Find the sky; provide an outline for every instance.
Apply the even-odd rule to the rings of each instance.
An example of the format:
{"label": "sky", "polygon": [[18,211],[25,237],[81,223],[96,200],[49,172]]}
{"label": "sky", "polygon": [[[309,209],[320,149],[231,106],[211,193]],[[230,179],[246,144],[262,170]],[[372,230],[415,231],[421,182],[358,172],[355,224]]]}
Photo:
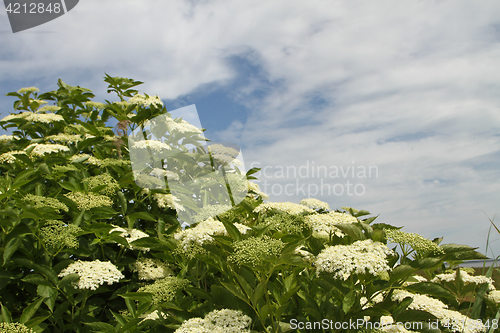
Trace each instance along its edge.
{"label": "sky", "polygon": [[[106,93],[105,74],[131,78],[146,82],[138,88],[143,92],[161,97],[169,111],[195,103],[206,137],[213,141],[230,142],[241,147],[246,168],[260,167],[258,184],[270,197],[269,201],[288,201],[296,203],[309,196],[327,202],[333,210],[348,207],[367,210],[380,217],[376,221],[404,227],[405,231],[418,233],[428,238],[444,237],[443,243],[458,243],[478,247],[484,254],[491,220],[500,225],[500,3],[495,1],[290,1],[229,1],[85,0],[61,17],[32,29],[13,34],[5,10],[0,9],[0,117],[12,111],[14,98],[3,96],[22,87],[36,86],[43,92],[57,89],[57,80],[92,89],[96,95],[95,101],[116,100],[115,96]],[[492,230],[489,257],[500,255],[500,235]]]}

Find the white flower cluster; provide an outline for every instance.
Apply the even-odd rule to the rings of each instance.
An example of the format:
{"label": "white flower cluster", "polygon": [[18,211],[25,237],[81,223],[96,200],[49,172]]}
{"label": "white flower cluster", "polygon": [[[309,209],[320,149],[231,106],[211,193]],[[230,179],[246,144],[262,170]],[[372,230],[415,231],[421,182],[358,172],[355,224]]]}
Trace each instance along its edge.
{"label": "white flower cluster", "polygon": [[59,133],[61,134],[52,135],[45,137],[45,141],[50,141],[66,143],[75,143],[82,140],[82,137],[79,135],[74,135],[63,133]]}
{"label": "white flower cluster", "polygon": [[150,149],[157,152],[161,152],[163,150],[171,150],[171,147],[167,144],[157,140],[142,140],[134,143],[132,147],[134,148],[145,149]]}
{"label": "white flower cluster", "polygon": [[46,154],[56,153],[61,152],[67,152],[71,150],[66,146],[57,144],[41,144],[35,143],[30,145],[24,149],[26,151],[31,148],[33,147],[30,154],[32,156],[36,156],[40,157],[45,155]]}
{"label": "white flower cluster", "polygon": [[158,168],[154,168],[150,173],[150,175],[157,177],[167,177],[169,181],[170,180],[179,180],[179,175],[176,173],[169,170],[166,170]]}
{"label": "white flower cluster", "polygon": [[154,280],[166,277],[172,275],[172,272],[168,265],[160,260],[156,259],[144,258],[140,259],[133,264],[133,272],[138,272],[138,276],[140,280]]}
{"label": "white flower cluster", "polygon": [[0,324],[0,332],[3,333],[34,333],[34,331],[23,324],[19,323],[11,323],[3,322],[1,323]]}
{"label": "white flower cluster", "polygon": [[91,108],[95,108],[101,110],[103,110],[106,106],[106,104],[99,102],[89,101],[85,103],[86,106]]}
{"label": "white flower cluster", "polygon": [[274,209],[282,211],[291,214],[299,214],[303,212],[309,212],[313,213],[315,211],[303,205],[302,205],[289,202],[270,202],[268,203],[263,203],[254,209],[254,212],[258,212],[270,210]]}
{"label": "white flower cluster", "polygon": [[248,181],[247,184],[249,194],[248,192],[247,196],[248,196],[252,195],[249,193],[251,192],[258,196],[262,197],[262,199],[267,200],[269,199],[269,196],[265,193],[261,191],[260,192],[260,188],[258,184]]}
{"label": "white flower cluster", "polygon": [[198,317],[192,318],[184,322],[174,333],[250,333],[249,327],[252,319],[238,310],[223,309],[221,310],[215,310],[207,314],[203,319]]}
{"label": "white flower cluster", "polygon": [[392,301],[402,301],[405,297],[410,297],[414,300],[412,302],[408,307],[408,309],[425,311],[437,317],[442,325],[456,325],[459,332],[470,333],[486,332],[486,328],[481,321],[472,319],[464,315],[459,312],[448,309],[448,306],[439,300],[430,297],[425,295],[411,293],[405,290],[395,290],[392,297]]}
{"label": "white flower cluster", "polygon": [[60,110],[61,108],[61,107],[54,105],[44,105],[36,111],[37,113],[44,112],[55,112]]}
{"label": "white flower cluster", "polygon": [[202,130],[184,120],[181,120],[175,121],[171,118],[167,118],[166,120],[166,124],[169,132],[190,133],[202,133]]}
{"label": "white flower cluster", "polygon": [[208,146],[208,151],[212,154],[227,155],[232,157],[235,158],[239,155],[238,151],[230,147],[227,147],[220,144],[213,144]]}
{"label": "white flower cluster", "polygon": [[313,229],[313,233],[314,237],[321,238],[328,238],[331,233],[339,237],[343,237],[346,235],[335,225],[346,223],[354,223],[358,222],[357,218],[351,215],[346,213],[333,212],[329,212],[325,214],[312,214],[305,217],[306,223]]}
{"label": "white flower cluster", "polygon": [[[494,283],[493,279],[482,275],[474,276],[469,275],[465,270],[461,269],[460,272],[460,276],[465,285],[471,283],[479,285],[482,284],[488,284],[488,288],[491,292],[491,290],[495,290]],[[434,279],[430,282],[438,283],[442,281],[448,282],[455,281],[456,276],[456,272],[445,274],[440,274],[436,275]]]}
{"label": "white flower cluster", "polygon": [[12,135],[0,135],[0,143],[10,142],[11,141],[15,139],[16,138]]}
{"label": "white flower cluster", "polygon": [[353,274],[363,274],[368,273],[376,276],[384,272],[391,271],[388,265],[387,256],[394,253],[387,246],[379,242],[375,242],[370,239],[361,241],[357,241],[350,245],[338,245],[325,248],[317,257],[315,263],[318,277],[321,272],[332,273],[335,278],[345,280]]}
{"label": "white flower cluster", "polygon": [[141,105],[145,107],[147,107],[151,105],[163,106],[163,103],[159,97],[160,96],[147,96],[140,94],[136,94],[128,100],[128,103],[131,103]]}
{"label": "white flower cluster", "polygon": [[27,112],[23,112],[19,114],[12,114],[3,118],[1,121],[4,122],[9,121],[13,119],[24,119],[31,122],[50,123],[61,121],[64,121],[64,117],[60,115],[52,113],[44,113],[46,114],[39,113]]}
{"label": "white flower cluster", "polygon": [[403,286],[408,286],[417,283],[424,282],[428,282],[428,281],[425,277],[418,275],[414,275],[409,279],[414,279],[417,281],[408,281],[408,280],[403,283]]}
{"label": "white flower cluster", "polygon": [[[129,244],[134,241],[142,238],[149,237],[149,235],[137,229],[125,229],[118,226],[112,225],[116,228],[111,229],[109,233],[116,232],[116,231],[122,233],[118,236],[120,236],[126,239]],[[149,248],[137,247],[131,246],[130,244],[129,249],[134,250],[136,249],[141,251],[146,252],[150,250]],[[122,246],[121,244],[118,245]]]}
{"label": "white flower cluster", "polygon": [[147,320],[157,320],[161,318],[165,318],[165,314],[158,310],[156,310],[150,313],[145,315],[141,315],[140,319],[141,318],[145,318],[139,324]]}
{"label": "white flower cluster", "polygon": [[493,290],[486,294],[486,298],[490,299],[491,300],[496,303],[500,303],[500,291],[498,290]]}
{"label": "white flower cluster", "polygon": [[[182,231],[177,232],[174,236],[175,239],[181,242],[180,246],[186,251],[189,251],[194,243],[200,246],[206,243],[209,243],[213,241],[212,235],[227,235],[227,232],[222,222],[214,220],[213,218],[208,218],[208,219],[197,224],[192,228],[188,228]],[[234,226],[241,232],[239,233],[245,234],[250,228],[244,225],[238,223],[234,223]]]}
{"label": "white flower cluster", "polygon": [[19,89],[17,92],[20,94],[36,92],[37,92],[41,91],[36,87],[26,87]]}
{"label": "white flower cluster", "polygon": [[62,270],[58,276],[63,277],[73,273],[77,273],[80,277],[79,281],[75,284],[75,288],[95,290],[101,285],[105,283],[109,285],[119,281],[121,279],[125,277],[117,268],[117,267],[110,262],[101,262],[100,260],[90,261],[83,261],[79,260],[72,263],[66,268]]}
{"label": "white flower cluster", "polygon": [[185,210],[183,206],[177,202],[181,201],[180,200],[180,199],[171,194],[166,194],[156,193],[152,195],[157,202],[159,207],[162,208],[166,208],[168,207],[177,211],[183,211]]}
{"label": "white flower cluster", "polygon": [[330,208],[329,204],[325,202],[312,198],[308,198],[310,199],[304,199],[300,201],[300,204],[308,207],[312,209],[318,209],[329,210]]}
{"label": "white flower cluster", "polygon": [[0,155],[0,163],[6,163],[10,164],[15,163],[16,159],[17,158],[13,155],[17,155],[21,154],[26,155],[26,152],[22,151],[9,151],[11,152],[7,152]]}

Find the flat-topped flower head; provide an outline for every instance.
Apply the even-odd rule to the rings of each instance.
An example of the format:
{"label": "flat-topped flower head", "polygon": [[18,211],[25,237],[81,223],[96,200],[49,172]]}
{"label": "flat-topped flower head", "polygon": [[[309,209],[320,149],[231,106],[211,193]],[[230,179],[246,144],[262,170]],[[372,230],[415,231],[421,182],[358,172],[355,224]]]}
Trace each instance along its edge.
{"label": "flat-topped flower head", "polygon": [[160,152],[164,150],[171,150],[171,147],[167,144],[157,140],[142,140],[134,143],[132,147],[134,148],[145,149],[150,149],[153,151]]}
{"label": "flat-topped flower head", "polygon": [[120,186],[116,180],[108,173],[102,173],[102,174],[94,176],[84,179],[84,181],[89,185],[89,190],[93,190],[95,187],[104,185],[105,187],[99,191],[100,194],[110,196],[114,195],[119,189],[120,191]]}
{"label": "flat-topped flower head", "polygon": [[307,215],[305,218],[306,223],[313,229],[313,236],[319,238],[324,238],[328,239],[330,236],[330,234],[340,237],[344,237],[345,235],[336,225],[340,224],[349,223],[356,223],[358,222],[357,218],[351,215],[346,213],[333,212],[329,212],[325,214],[315,214]]}
{"label": "flat-topped flower head", "polygon": [[32,204],[37,208],[49,207],[54,209],[58,211],[62,210],[68,213],[69,209],[64,203],[55,198],[40,196],[31,194],[27,194],[24,196],[24,200]]}
{"label": "flat-topped flower head", "polygon": [[36,110],[37,113],[48,112],[56,112],[60,110],[61,108],[61,107],[54,105],[45,105]]}
{"label": "flat-topped flower head", "polygon": [[133,265],[133,271],[138,273],[139,280],[155,280],[163,278],[169,276],[173,274],[168,264],[158,259],[143,258],[136,261]]}
{"label": "flat-topped flower head", "polygon": [[87,193],[81,192],[74,192],[76,191],[65,194],[66,197],[73,201],[77,204],[79,210],[89,210],[93,208],[100,207],[106,207],[104,206],[110,207],[113,205],[113,201],[107,196],[91,192]]}
{"label": "flat-topped flower head", "polygon": [[88,154],[76,154],[78,155],[74,155],[70,158],[70,162],[72,163],[76,163],[77,161],[81,161],[81,163],[88,164],[92,165],[99,166],[102,164],[102,161]]}
{"label": "flat-topped flower head", "polygon": [[72,263],[66,268],[62,270],[58,276],[63,277],[73,273],[77,273],[80,277],[79,281],[74,284],[75,288],[95,290],[101,285],[105,283],[110,285],[124,278],[124,275],[110,262],[101,262],[100,260],[90,261],[83,261],[79,260]]}
{"label": "flat-topped flower head", "polygon": [[99,102],[89,101],[85,103],[86,106],[91,108],[95,108],[101,110],[103,110],[106,106],[106,104]]}
{"label": "flat-topped flower head", "polygon": [[384,229],[388,239],[394,243],[398,243],[404,245],[408,245],[412,247],[415,251],[425,253],[431,252],[437,254],[444,254],[444,252],[439,246],[439,245],[424,237],[418,234],[405,232],[401,230],[393,229]]}
{"label": "flat-topped flower head", "polygon": [[411,293],[405,290],[399,290],[394,290],[392,300],[400,302],[407,297],[411,297],[412,301],[409,305],[407,309],[424,311],[436,316],[441,324],[442,325],[450,327],[453,325],[457,332],[472,333],[486,332],[486,327],[481,320],[475,320],[468,317],[457,311],[449,310],[447,305],[437,299],[424,295]]}
{"label": "flat-topped flower head", "polygon": [[161,100],[158,96],[148,96],[140,94],[136,94],[128,100],[128,103],[131,103],[140,105],[145,107],[149,107],[150,105],[159,106],[163,106],[163,102]]}
{"label": "flat-topped flower head", "polygon": [[15,163],[17,159],[15,155],[26,155],[26,152],[22,151],[9,151],[11,152],[7,152],[0,155],[0,163],[6,163],[11,164]]}
{"label": "flat-topped flower head", "polygon": [[320,209],[325,210],[329,210],[330,208],[329,204],[320,200],[312,198],[308,198],[310,199],[304,199],[300,201],[300,204],[315,210]]}
{"label": "flat-topped flower head", "polygon": [[67,144],[72,144],[77,142],[83,140],[82,136],[78,135],[74,135],[63,133],[47,136],[45,137],[45,141],[50,141],[62,143]]}
{"label": "flat-topped flower head", "polygon": [[224,146],[220,144],[213,144],[208,146],[208,151],[212,154],[227,155],[233,157],[231,158],[236,158],[239,154],[239,153],[236,149],[229,147]]}
{"label": "flat-topped flower head", "polygon": [[254,209],[254,212],[258,212],[272,210],[274,209],[282,211],[287,213],[294,214],[299,214],[304,212],[308,212],[312,213],[315,211],[305,206],[289,202],[270,202],[268,203],[263,203]]}
{"label": "flat-topped flower head", "polygon": [[202,130],[182,119],[179,119],[175,120],[171,118],[166,118],[165,121],[169,132],[188,133],[202,133]]}
{"label": "flat-topped flower head", "polygon": [[249,265],[254,267],[262,264],[265,257],[272,256],[279,257],[285,245],[281,240],[272,238],[266,235],[259,237],[252,237],[239,241],[234,242],[233,245],[235,252],[228,257],[228,260],[239,265]]}
{"label": "flat-topped flower head", "polygon": [[165,277],[165,278],[157,280],[152,284],[147,285],[138,289],[137,292],[144,292],[152,294],[153,304],[157,304],[168,301],[172,301],[178,291],[186,287],[190,282],[185,279],[180,279],[176,277]]}
{"label": "flat-topped flower head", "polygon": [[40,233],[41,237],[46,245],[51,248],[57,249],[62,247],[77,248],[79,245],[79,243],[76,235],[83,230],[77,226],[70,224],[65,224],[64,222],[57,220],[50,220],[40,229]]}
{"label": "flat-topped flower head", "polygon": [[25,148],[24,150],[28,152],[31,148],[30,154],[31,156],[40,157],[45,156],[43,155],[62,152],[68,152],[71,150],[66,146],[58,144],[44,144],[34,143]]}
{"label": "flat-topped flower head", "polygon": [[[197,251],[197,246],[200,247],[205,244],[214,242],[211,236],[216,235],[228,235],[227,231],[223,223],[212,218],[208,218],[208,219],[197,224],[193,227],[185,229],[174,234],[174,238],[180,242],[180,247],[184,253],[188,254],[192,251]],[[241,234],[245,234],[250,228],[244,225],[238,223],[234,223],[234,226],[239,230]]]}
{"label": "flat-topped flower head", "polygon": [[39,92],[40,90],[36,87],[26,87],[19,89],[17,92],[20,94],[31,93],[35,92]]}
{"label": "flat-topped flower head", "polygon": [[[464,268],[460,268],[460,277],[464,284],[470,284],[470,283],[479,285],[484,284],[488,284],[488,290],[495,290],[494,283],[493,279],[482,275],[474,276],[470,275]],[[455,281],[456,277],[456,271],[442,274],[437,275],[430,281],[435,283]]]}
{"label": "flat-topped flower head", "polygon": [[39,113],[27,112],[23,112],[19,114],[12,114],[3,118],[1,121],[3,122],[10,121],[14,119],[24,119],[30,122],[37,122],[49,124],[55,122],[64,121],[64,117],[60,115],[52,113]]}
{"label": "flat-topped flower head", "polygon": [[338,245],[325,248],[317,257],[315,263],[318,277],[322,272],[333,274],[334,278],[345,280],[354,274],[369,274],[377,276],[391,270],[388,265],[387,256],[394,253],[387,246],[379,242],[375,242],[368,238],[367,240],[357,241],[350,245]]}
{"label": "flat-topped flower head", "polygon": [[154,192],[153,197],[157,202],[159,207],[162,208],[166,208],[168,207],[174,210],[179,211],[183,211],[185,210],[183,206],[179,203],[181,200],[171,194],[167,194],[155,193]]}
{"label": "flat-topped flower head", "polygon": [[7,142],[13,141],[16,137],[12,135],[0,135],[0,143],[5,144]]}
{"label": "flat-topped flower head", "polygon": [[173,333],[250,333],[249,327],[251,323],[251,318],[243,314],[240,310],[223,309],[219,310],[215,310],[205,315],[204,319],[197,317],[184,321],[181,326]]}
{"label": "flat-topped flower head", "polygon": [[19,323],[12,323],[2,322],[4,323],[0,323],[0,332],[3,333],[35,333],[35,331],[34,331],[23,324]]}

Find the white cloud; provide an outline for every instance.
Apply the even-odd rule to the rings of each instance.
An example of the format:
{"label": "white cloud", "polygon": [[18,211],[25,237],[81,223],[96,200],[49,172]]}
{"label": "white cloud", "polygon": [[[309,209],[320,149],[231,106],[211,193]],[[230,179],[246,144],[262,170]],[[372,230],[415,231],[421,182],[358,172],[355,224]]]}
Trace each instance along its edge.
{"label": "white cloud", "polygon": [[[251,110],[243,127],[239,121],[215,137],[243,145],[246,164],[257,161],[263,166],[302,166],[307,160],[326,166],[372,165],[379,168],[379,178],[357,179],[367,187],[364,196],[343,196],[327,199],[332,207],[350,205],[382,214],[381,218],[431,237],[447,234],[446,240],[483,246],[489,223],[480,210],[492,216],[498,208],[500,175],[492,165],[498,164],[500,112],[498,92],[500,33],[497,2],[437,1],[403,2],[399,1],[349,2],[314,1],[207,1],[195,3],[180,1],[108,1],[82,1],[69,14],[31,31],[55,31],[51,34],[24,33],[0,35],[3,47],[0,56],[8,60],[0,62],[1,80],[37,80],[49,76],[61,77],[66,82],[103,91],[102,73],[134,78],[146,82],[140,89],[168,100],[184,95],[206,84],[229,85],[240,69],[230,65],[228,59],[237,56],[260,68],[262,73],[248,81],[248,85],[230,93]],[[274,196],[281,200],[301,200],[299,196]],[[326,102],[318,108],[311,99],[315,96]],[[289,180],[273,179],[274,184],[288,184]],[[489,161],[488,167],[478,168],[482,161]],[[256,99],[254,91],[260,91],[264,97]],[[98,99],[111,98],[99,92]]]}

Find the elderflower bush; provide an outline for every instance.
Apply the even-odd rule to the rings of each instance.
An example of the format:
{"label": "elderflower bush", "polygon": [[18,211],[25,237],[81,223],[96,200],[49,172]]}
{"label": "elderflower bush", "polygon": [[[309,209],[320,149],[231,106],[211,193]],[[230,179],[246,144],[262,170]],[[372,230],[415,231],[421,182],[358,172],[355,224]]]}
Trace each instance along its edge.
{"label": "elderflower bush", "polygon": [[[465,245],[443,244],[439,238],[431,240],[375,220],[368,212],[347,207],[332,210],[327,203],[308,197],[299,202],[267,202],[268,196],[252,181],[258,169],[249,170],[242,184],[236,171],[225,174],[233,192],[246,193],[246,198],[236,206],[220,199],[218,189],[196,195],[179,189],[173,195],[164,180],[181,181],[187,176],[180,171],[194,167],[185,161],[195,161],[201,177],[196,180],[201,187],[218,181],[205,169],[237,168],[239,150],[217,144],[202,146],[200,134],[204,131],[181,119],[171,118],[158,96],[141,93],[134,89],[142,82],[124,78],[105,76],[109,91],[117,96],[105,102],[95,101],[91,90],[59,81],[57,90],[43,93],[33,86],[7,94],[15,98],[12,113],[0,120],[0,125],[11,133],[0,137],[0,332],[178,332],[293,332],[292,319],[302,322],[365,320],[372,324],[390,323],[378,329],[347,329],[346,332],[409,332],[392,323],[436,322],[440,332],[485,332],[500,308],[500,292],[495,289],[490,273],[478,277],[456,266],[465,260],[485,258],[474,249]],[[167,171],[163,165],[145,165],[144,170],[133,170],[130,159],[130,148],[156,156],[174,153],[180,156]],[[168,135],[160,141],[149,135],[143,141],[130,142],[127,134],[160,116],[166,117],[164,123]],[[181,225],[183,213],[190,213],[195,223]],[[473,328],[457,326],[457,321],[478,325]],[[423,327],[422,332],[437,332],[434,327]]]}

